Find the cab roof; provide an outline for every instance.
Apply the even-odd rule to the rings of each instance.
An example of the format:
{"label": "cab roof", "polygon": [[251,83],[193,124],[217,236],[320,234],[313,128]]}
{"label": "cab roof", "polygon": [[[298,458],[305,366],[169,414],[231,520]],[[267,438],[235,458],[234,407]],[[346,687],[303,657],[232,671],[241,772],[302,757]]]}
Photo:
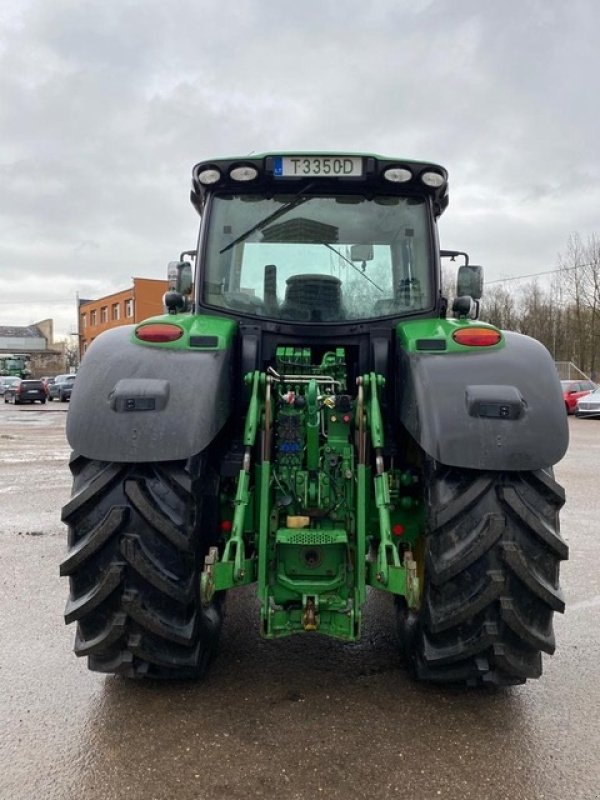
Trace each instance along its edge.
{"label": "cab roof", "polygon": [[200,214],[207,195],[216,191],[231,190],[254,192],[292,191],[300,193],[306,190],[321,191],[355,190],[361,187],[393,193],[426,195],[432,198],[435,217],[440,216],[448,204],[448,174],[445,168],[435,163],[356,152],[276,152],[214,159],[199,162],[192,170],[191,201]]}

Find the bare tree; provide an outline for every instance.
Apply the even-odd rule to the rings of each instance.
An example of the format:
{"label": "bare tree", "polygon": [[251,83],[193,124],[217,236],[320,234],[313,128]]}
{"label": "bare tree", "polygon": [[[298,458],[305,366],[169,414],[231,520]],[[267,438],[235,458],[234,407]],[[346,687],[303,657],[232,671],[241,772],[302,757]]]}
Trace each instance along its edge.
{"label": "bare tree", "polygon": [[598,367],[598,338],[600,334],[600,243],[594,234],[584,243],[578,233],[573,233],[569,238],[565,253],[559,256],[560,276],[563,293],[568,303],[568,313],[567,328],[572,345],[571,360],[576,360],[579,366],[586,372],[595,373]]}
{"label": "bare tree", "polygon": [[480,318],[504,330],[520,330],[520,317],[517,307],[517,301],[514,289],[511,291],[506,284],[499,284],[492,287],[485,288],[481,306]]}
{"label": "bare tree", "polygon": [[[480,318],[502,329],[515,331],[534,337],[544,344],[556,361],[573,361],[584,372],[597,379],[600,372],[600,237],[592,235],[584,242],[578,232],[569,236],[565,252],[558,256],[558,270],[552,283],[547,287],[535,281],[526,284],[509,281],[485,287],[481,305]],[[445,294],[452,294],[450,270],[444,269],[443,285]]]}
{"label": "bare tree", "polygon": [[62,337],[59,341],[64,342],[64,350],[66,362],[68,368],[76,368],[79,364],[79,352],[77,343],[73,337]]}

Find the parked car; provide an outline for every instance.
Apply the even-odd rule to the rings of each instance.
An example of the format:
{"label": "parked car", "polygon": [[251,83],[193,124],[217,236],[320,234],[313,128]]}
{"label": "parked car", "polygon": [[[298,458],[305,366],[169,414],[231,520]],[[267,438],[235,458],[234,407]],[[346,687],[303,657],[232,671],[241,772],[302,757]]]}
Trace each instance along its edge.
{"label": "parked car", "polygon": [[75,374],[66,374],[62,375],[59,375],[55,378],[53,383],[49,384],[48,389],[48,400],[51,401],[57,399],[64,402],[70,399],[73,386],[76,376]]}
{"label": "parked car", "polygon": [[579,380],[575,381],[563,380],[561,382],[567,415],[575,413],[578,400],[583,397],[589,394],[597,388],[596,384],[588,380]]}
{"label": "parked car", "polygon": [[49,395],[49,386],[55,382],[55,378],[53,377],[46,377],[46,376],[41,378],[45,388],[47,396]]}
{"label": "parked car", "polygon": [[21,380],[19,377],[13,376],[0,376],[0,396],[4,394],[7,387],[13,385],[17,383]]}
{"label": "parked car", "polygon": [[578,417],[600,418],[600,388],[598,388],[581,398],[577,403],[575,414]]}
{"label": "parked car", "polygon": [[38,379],[17,379],[17,382],[6,387],[4,393],[4,402],[16,404],[39,402],[44,405],[46,401],[46,392],[42,381]]}

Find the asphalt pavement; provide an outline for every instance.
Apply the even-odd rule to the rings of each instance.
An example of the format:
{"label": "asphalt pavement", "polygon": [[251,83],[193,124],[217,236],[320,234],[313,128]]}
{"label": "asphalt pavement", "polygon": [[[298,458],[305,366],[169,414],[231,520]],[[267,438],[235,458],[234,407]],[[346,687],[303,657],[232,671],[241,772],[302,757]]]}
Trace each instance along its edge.
{"label": "asphalt pavement", "polygon": [[572,554],[561,570],[568,611],[554,620],[558,647],[539,681],[498,691],[438,688],[412,683],[399,658],[391,599],[373,592],[367,604],[364,638],[357,644],[344,644],[314,635],[265,643],[258,635],[257,610],[252,587],[230,593],[221,651],[203,683],[139,683],[92,673],[72,653],[74,630],[62,623],[68,585],[57,570],[66,548],[66,531],[60,520],[60,508],[69,498],[68,446],[64,438],[66,403],[23,408],[0,403],[0,800],[170,800],[258,798],[302,799],[410,797],[416,800],[600,800],[600,546],[599,517],[600,421],[570,419],[571,446],[555,473],[568,492],[561,525]]}

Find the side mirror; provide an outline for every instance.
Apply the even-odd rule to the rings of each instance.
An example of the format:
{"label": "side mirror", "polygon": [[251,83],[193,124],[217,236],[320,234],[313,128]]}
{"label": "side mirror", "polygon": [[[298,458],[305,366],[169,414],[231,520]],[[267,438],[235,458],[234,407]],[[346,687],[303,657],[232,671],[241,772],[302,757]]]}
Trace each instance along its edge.
{"label": "side mirror", "polygon": [[192,286],[192,268],[189,262],[178,261],[180,262],[170,262],[168,265],[168,273],[167,277],[169,290],[175,291],[185,296],[191,294]]}
{"label": "side mirror", "polygon": [[483,293],[483,267],[474,265],[461,265],[458,270],[457,278],[456,297],[469,296],[475,300],[480,300]]}
{"label": "side mirror", "polygon": [[188,261],[169,262],[167,274],[168,289],[163,298],[164,304],[168,313],[173,314],[188,310],[190,304],[189,300],[192,290],[192,266]]}

